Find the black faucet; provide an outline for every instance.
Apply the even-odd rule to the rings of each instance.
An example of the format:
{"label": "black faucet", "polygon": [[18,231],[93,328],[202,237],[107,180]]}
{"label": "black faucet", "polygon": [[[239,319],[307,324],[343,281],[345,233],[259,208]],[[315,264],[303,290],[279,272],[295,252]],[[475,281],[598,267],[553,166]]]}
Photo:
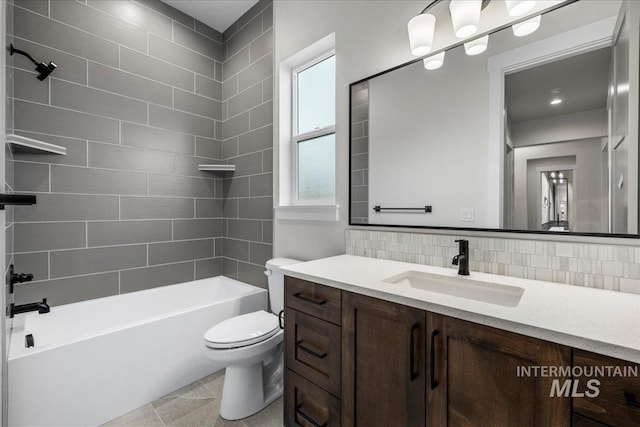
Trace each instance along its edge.
{"label": "black faucet", "polygon": [[19,305],[15,305],[14,303],[11,303],[9,309],[9,317],[13,318],[15,314],[25,313],[27,312],[36,311],[40,314],[49,313],[50,311],[50,307],[47,303],[47,299],[43,298],[42,302],[31,303]]}
{"label": "black faucet", "polygon": [[455,256],[452,261],[453,265],[459,265],[458,272],[459,275],[469,275],[469,241],[464,239],[459,240],[455,240],[455,242],[459,243],[459,254]]}

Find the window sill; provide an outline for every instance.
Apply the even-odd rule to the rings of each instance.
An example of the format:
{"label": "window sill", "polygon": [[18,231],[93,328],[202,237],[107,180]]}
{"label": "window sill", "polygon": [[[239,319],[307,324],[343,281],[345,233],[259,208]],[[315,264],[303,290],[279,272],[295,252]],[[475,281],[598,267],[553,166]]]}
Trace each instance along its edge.
{"label": "window sill", "polygon": [[275,207],[275,219],[281,221],[326,221],[335,222],[339,220],[339,205],[288,205],[286,206],[279,206]]}

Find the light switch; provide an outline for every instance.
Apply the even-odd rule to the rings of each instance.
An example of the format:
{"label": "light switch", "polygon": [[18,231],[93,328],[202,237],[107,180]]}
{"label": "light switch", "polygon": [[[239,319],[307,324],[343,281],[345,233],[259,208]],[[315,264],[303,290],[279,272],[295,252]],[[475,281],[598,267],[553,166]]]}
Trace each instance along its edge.
{"label": "light switch", "polygon": [[460,211],[460,221],[463,222],[475,222],[475,209],[473,208],[461,208]]}

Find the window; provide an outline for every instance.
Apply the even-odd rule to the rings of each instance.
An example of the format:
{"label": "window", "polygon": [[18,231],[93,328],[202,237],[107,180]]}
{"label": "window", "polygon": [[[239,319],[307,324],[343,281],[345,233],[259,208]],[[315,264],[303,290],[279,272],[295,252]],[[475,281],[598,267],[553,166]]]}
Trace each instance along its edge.
{"label": "window", "polygon": [[292,191],[291,200],[293,204],[318,204],[333,203],[335,199],[335,54],[331,52],[293,70],[292,81],[292,157]]}

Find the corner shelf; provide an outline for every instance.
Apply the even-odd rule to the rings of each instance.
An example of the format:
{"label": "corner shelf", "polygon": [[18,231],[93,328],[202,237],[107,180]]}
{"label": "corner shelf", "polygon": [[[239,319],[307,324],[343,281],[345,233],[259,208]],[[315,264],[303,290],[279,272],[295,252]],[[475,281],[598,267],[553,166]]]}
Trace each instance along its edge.
{"label": "corner shelf", "polygon": [[17,152],[41,154],[47,154],[66,155],[66,147],[61,146],[14,134],[8,134],[6,137],[6,142],[12,146],[13,150]]}
{"label": "corner shelf", "polygon": [[200,164],[198,165],[198,169],[199,171],[203,171],[216,172],[216,171],[223,172],[231,172],[235,171],[236,167],[235,165],[223,164]]}

